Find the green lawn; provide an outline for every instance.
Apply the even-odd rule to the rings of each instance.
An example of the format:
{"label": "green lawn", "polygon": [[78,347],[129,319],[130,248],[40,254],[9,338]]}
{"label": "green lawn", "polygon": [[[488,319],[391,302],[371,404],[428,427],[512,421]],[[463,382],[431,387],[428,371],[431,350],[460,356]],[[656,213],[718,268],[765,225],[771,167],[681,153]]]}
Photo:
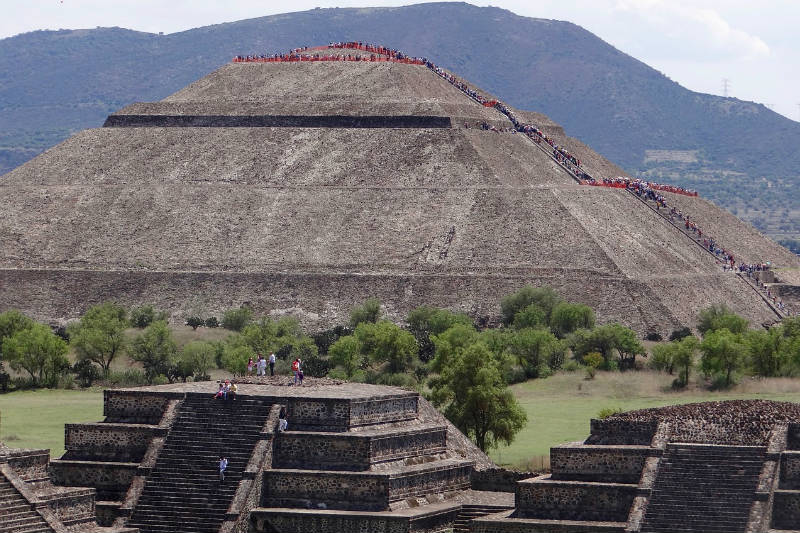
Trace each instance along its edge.
{"label": "green lawn", "polygon": [[50,448],[52,457],[56,458],[64,454],[64,424],[68,423],[101,421],[103,417],[103,395],[101,389],[93,390],[43,390],[14,392],[0,395],[0,440],[11,447],[28,448]]}
{"label": "green lawn", "polygon": [[498,448],[490,453],[491,458],[500,464],[536,469],[548,465],[549,447],[562,443],[583,440],[589,435],[589,422],[603,408],[620,408],[624,411],[672,404],[735,399],[764,399],[800,402],[800,380],[778,379],[752,380],[748,378],[733,390],[721,393],[708,391],[696,386],[685,392],[677,393],[669,390],[672,377],[652,372],[620,373],[599,373],[593,381],[586,381],[582,372],[559,374],[549,378],[514,385],[512,389],[528,415],[528,424],[517,436],[511,446]]}
{"label": "green lawn", "polygon": [[[534,380],[511,387],[528,415],[528,423],[511,446],[493,450],[490,455],[497,463],[524,468],[539,469],[546,465],[550,447],[561,443],[585,439],[589,432],[589,420],[605,407],[627,410],[683,403],[741,398],[757,398],[800,402],[800,380],[785,379],[745,380],[732,391],[715,394],[695,385],[686,392],[676,393],[669,389],[671,377],[648,371],[631,373],[599,373],[594,380],[587,381],[581,372],[559,374],[546,379]],[[54,390],[24,391],[0,395],[0,440],[13,447],[49,448],[53,457],[63,455],[64,423],[102,421],[102,393],[100,389],[85,390]]]}

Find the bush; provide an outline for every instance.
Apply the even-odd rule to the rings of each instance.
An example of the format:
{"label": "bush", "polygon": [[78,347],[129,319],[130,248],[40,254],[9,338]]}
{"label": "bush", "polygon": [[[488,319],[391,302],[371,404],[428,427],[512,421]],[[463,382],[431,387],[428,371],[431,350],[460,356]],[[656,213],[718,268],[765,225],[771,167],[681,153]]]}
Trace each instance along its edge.
{"label": "bush", "polygon": [[132,326],[141,329],[145,328],[155,321],[163,320],[167,320],[167,314],[164,312],[157,312],[152,305],[145,305],[132,308],[130,312],[130,322]]}
{"label": "bush", "polygon": [[607,407],[602,409],[598,412],[597,417],[599,419],[605,419],[615,415],[623,413],[623,411],[620,407],[614,408],[609,408]]}
{"label": "bush", "polygon": [[201,317],[197,316],[192,316],[187,319],[186,324],[187,326],[192,327],[193,330],[195,330],[199,327],[204,326],[205,322]]}
{"label": "bush", "polygon": [[682,327],[684,328],[677,329],[672,332],[669,337],[669,341],[673,341],[680,340],[684,338],[692,335],[691,329],[687,327]]}
{"label": "bush", "polygon": [[99,368],[91,361],[87,359],[77,361],[73,366],[72,370],[82,387],[91,387],[94,381],[98,380],[101,375]]}
{"label": "bush", "polygon": [[218,328],[220,324],[216,316],[213,316],[208,318],[205,322],[205,326],[209,328]]}
{"label": "bush", "polygon": [[583,369],[583,365],[582,365],[576,361],[572,360],[568,360],[562,365],[561,369],[567,372],[574,372]]}
{"label": "bush", "polygon": [[651,331],[650,333],[649,331],[644,339],[648,341],[659,342],[663,340],[663,337],[657,332]]}
{"label": "bush", "polygon": [[111,385],[125,387],[146,385],[148,382],[147,377],[143,371],[137,368],[133,368],[120,372],[110,372],[106,380]]}
{"label": "bush", "polygon": [[317,377],[323,377],[327,375],[332,366],[329,360],[316,354],[313,354],[302,359],[302,368],[304,376]]}
{"label": "bush", "polygon": [[224,312],[222,322],[221,324],[223,328],[233,331],[240,331],[251,322],[253,314],[251,308],[244,306],[236,309],[230,309]]}
{"label": "bush", "polygon": [[527,308],[532,304],[538,306],[544,313],[545,320],[549,321],[552,310],[561,300],[560,296],[552,289],[548,287],[541,287],[535,288],[531,286],[526,286],[501,300],[501,308],[502,320],[505,325],[511,325],[517,313]]}
{"label": "bush", "polygon": [[355,329],[360,323],[377,323],[381,316],[381,304],[379,300],[371,297],[370,299],[366,300],[363,305],[354,307],[351,312],[349,327]]}
{"label": "bush", "polygon": [[226,370],[230,372],[235,376],[244,376],[246,373],[248,360],[255,357],[253,350],[248,346],[241,346],[235,347],[231,346],[227,346],[222,357],[222,367]]}

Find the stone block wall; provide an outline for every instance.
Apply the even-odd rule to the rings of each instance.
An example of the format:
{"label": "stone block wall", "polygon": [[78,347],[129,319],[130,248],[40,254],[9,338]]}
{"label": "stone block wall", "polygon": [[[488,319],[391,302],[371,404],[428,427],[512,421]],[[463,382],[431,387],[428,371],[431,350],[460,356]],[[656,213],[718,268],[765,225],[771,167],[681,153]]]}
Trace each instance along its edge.
{"label": "stone block wall", "polygon": [[171,396],[163,393],[155,394],[144,391],[104,390],[104,410],[105,422],[119,423],[158,424],[161,419],[170,400],[175,398],[180,399],[184,395],[178,392]]}
{"label": "stone block wall", "polygon": [[517,482],[521,480],[531,478],[540,475],[534,472],[523,472],[496,467],[482,470],[473,470],[471,474],[471,489],[480,491],[505,492],[512,493],[516,491]]}
{"label": "stone block wall", "polygon": [[433,468],[426,468],[419,471],[405,472],[393,474],[389,481],[389,500],[394,501],[457,490],[465,490],[470,488],[470,476],[473,466],[471,462],[464,462],[458,465],[448,464],[440,465]]}
{"label": "stone block wall", "polygon": [[800,490],[800,450],[785,452],[781,454],[780,463],[780,470],[779,489],[785,489]]}
{"label": "stone block wall", "polygon": [[368,436],[360,436],[344,433],[339,436],[328,433],[297,432],[295,433],[283,433],[275,440],[275,458],[273,466],[277,468],[291,468],[329,470],[345,470],[358,471],[370,469],[370,440]]}
{"label": "stone block wall", "polygon": [[91,489],[77,489],[66,493],[58,494],[45,498],[48,508],[55,513],[59,520],[67,525],[88,520],[94,521],[95,517],[95,491]]}
{"label": "stone block wall", "polygon": [[626,522],[637,491],[637,485],[631,485],[569,481],[551,481],[548,475],[520,482],[516,494],[517,518],[535,518],[555,520],[579,520],[621,522]]}
{"label": "stone block wall", "polygon": [[591,433],[584,444],[605,445],[650,445],[658,427],[658,421],[631,421],[610,419],[608,420],[592,419],[590,423]]}
{"label": "stone block wall", "polygon": [[350,426],[358,426],[416,419],[418,410],[418,394],[409,392],[406,396],[377,399],[356,400],[351,403]]}
{"label": "stone block wall", "polygon": [[450,527],[457,516],[460,507],[456,506],[438,512],[424,514],[411,517],[387,513],[379,515],[359,514],[335,511],[308,513],[302,511],[284,510],[256,511],[251,515],[250,531],[254,533],[271,533],[277,531],[284,533],[390,533],[432,533],[444,531]]}
{"label": "stone block wall", "polygon": [[553,480],[563,480],[601,481],[616,483],[638,483],[642,473],[646,459],[654,451],[646,446],[606,446],[576,445],[570,444],[551,448],[550,459]]}
{"label": "stone block wall", "polygon": [[774,495],[774,499],[772,515],[772,528],[780,530],[796,530],[800,521],[800,491],[776,491]]}
{"label": "stone block wall", "polygon": [[0,457],[0,461],[9,463],[9,465],[21,479],[27,481],[46,478],[48,474],[49,450],[9,450],[9,452]]}
{"label": "stone block wall", "polygon": [[358,471],[368,470],[372,464],[380,462],[426,454],[440,453],[446,449],[446,427],[412,430],[397,430],[391,434],[377,435],[346,433],[340,434],[305,432],[287,432],[280,435],[275,444],[275,458],[274,467],[279,468],[291,468]]}
{"label": "stone block wall", "polygon": [[65,447],[67,451],[64,459],[87,460],[101,460],[125,462],[137,462],[141,461],[153,436],[166,434],[166,429],[151,425],[132,425],[108,423],[88,423],[84,424],[65,424]]}
{"label": "stone block wall", "polygon": [[408,393],[408,395],[385,398],[374,398],[353,400],[348,398],[325,398],[321,399],[301,398],[292,398],[288,399],[287,416],[292,428],[308,431],[332,431],[337,432],[346,431],[353,427],[415,419],[417,415],[418,393]]}
{"label": "stone block wall", "polygon": [[137,471],[138,464],[133,463],[80,461],[57,460],[50,463],[50,476],[54,484],[63,486],[78,487],[94,487],[97,491],[97,500],[119,500],[124,497]]}
{"label": "stone block wall", "polygon": [[262,506],[269,507],[296,507],[301,508],[322,503],[326,508],[335,509],[370,510],[378,511],[387,509],[389,504],[389,479],[387,475],[375,474],[348,473],[295,470],[266,470],[263,475]]}
{"label": "stone block wall", "polygon": [[788,428],[787,437],[787,450],[800,450],[800,424],[789,424]]}

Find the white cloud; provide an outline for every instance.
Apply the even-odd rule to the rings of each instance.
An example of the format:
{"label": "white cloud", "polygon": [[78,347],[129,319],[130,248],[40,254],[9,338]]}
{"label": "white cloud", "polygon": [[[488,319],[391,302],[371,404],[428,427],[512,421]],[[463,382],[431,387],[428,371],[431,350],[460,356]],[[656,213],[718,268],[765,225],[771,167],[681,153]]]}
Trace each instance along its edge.
{"label": "white cloud", "polygon": [[770,47],[759,37],[741,29],[733,27],[716,9],[708,6],[698,6],[696,2],[681,0],[616,0],[615,11],[631,16],[651,31],[656,30],[668,38],[679,51],[687,52],[696,57],[702,56],[715,59],[724,57],[743,59],[755,59],[769,56]]}

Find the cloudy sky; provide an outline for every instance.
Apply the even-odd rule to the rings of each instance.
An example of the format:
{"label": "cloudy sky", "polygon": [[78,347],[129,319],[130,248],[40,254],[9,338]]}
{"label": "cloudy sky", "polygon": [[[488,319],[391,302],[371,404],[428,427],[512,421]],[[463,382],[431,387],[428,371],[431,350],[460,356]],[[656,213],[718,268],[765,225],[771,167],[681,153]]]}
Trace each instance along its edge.
{"label": "cloudy sky", "polygon": [[[621,50],[641,60],[692,90],[723,95],[723,79],[728,79],[728,95],[765,104],[793,120],[800,120],[800,47],[796,43],[796,27],[800,17],[800,0],[590,0],[560,0],[556,2],[532,2],[528,0],[494,0],[490,2],[472,1],[474,5],[503,7],[523,16],[571,21],[584,27]],[[294,0],[290,2],[257,0],[50,0],[3,0],[3,16],[0,20],[0,38],[38,29],[89,28],[100,26],[119,26],[143,31],[171,33],[200,26],[317,7],[397,6],[421,2],[376,0]]]}

